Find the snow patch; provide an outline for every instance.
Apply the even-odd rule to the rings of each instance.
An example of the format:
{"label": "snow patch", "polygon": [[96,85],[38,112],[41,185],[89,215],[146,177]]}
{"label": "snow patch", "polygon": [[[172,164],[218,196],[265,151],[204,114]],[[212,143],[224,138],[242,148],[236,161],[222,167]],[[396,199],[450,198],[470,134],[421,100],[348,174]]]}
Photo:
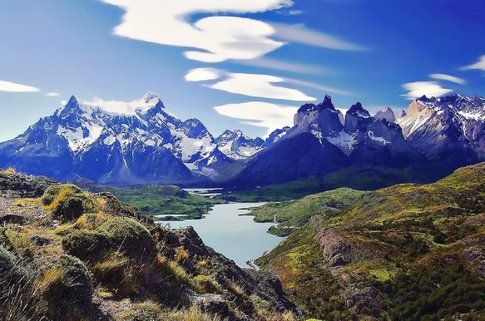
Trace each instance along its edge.
{"label": "snow patch", "polygon": [[343,131],[341,131],[337,136],[333,136],[327,137],[326,138],[330,143],[338,147],[342,150],[342,152],[348,156],[352,151],[354,148],[355,143],[356,145],[355,134],[351,135]]}

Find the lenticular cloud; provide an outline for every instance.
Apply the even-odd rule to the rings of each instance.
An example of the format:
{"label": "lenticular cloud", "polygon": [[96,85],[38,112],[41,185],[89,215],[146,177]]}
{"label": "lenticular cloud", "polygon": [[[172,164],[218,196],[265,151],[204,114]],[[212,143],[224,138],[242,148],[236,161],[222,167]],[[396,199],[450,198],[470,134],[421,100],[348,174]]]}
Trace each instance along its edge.
{"label": "lenticular cloud", "polygon": [[230,13],[239,14],[263,12],[293,5],[292,0],[187,0],[183,1],[163,0],[147,0],[143,1],[131,0],[101,0],[106,3],[121,7],[125,12],[122,23],[113,30],[116,35],[159,44],[191,48],[196,49],[187,51],[183,54],[189,59],[210,63],[220,62],[231,59],[241,60],[258,58],[282,46],[283,42],[275,41],[269,37],[275,33],[275,29],[271,25],[254,19],[226,16],[211,16],[203,18],[192,24],[189,20],[190,16],[197,14],[205,14]]}

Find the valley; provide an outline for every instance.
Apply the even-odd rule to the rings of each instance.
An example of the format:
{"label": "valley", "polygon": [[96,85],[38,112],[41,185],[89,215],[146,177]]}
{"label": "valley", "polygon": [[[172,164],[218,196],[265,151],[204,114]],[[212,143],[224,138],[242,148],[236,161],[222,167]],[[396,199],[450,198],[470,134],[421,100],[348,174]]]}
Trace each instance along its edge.
{"label": "valley", "polygon": [[485,0],[160,0],[0,1],[0,321],[485,321]]}

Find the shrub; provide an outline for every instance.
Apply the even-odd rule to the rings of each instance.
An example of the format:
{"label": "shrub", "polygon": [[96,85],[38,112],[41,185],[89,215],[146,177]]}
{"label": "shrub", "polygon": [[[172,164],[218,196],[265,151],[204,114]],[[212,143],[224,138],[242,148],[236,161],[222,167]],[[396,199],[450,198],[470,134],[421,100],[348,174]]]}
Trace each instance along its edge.
{"label": "shrub", "polygon": [[85,214],[79,217],[76,221],[72,226],[73,228],[80,229],[84,229],[93,230],[97,228],[107,221],[110,218],[105,214],[101,212],[95,214],[91,213]]}
{"label": "shrub", "polygon": [[438,266],[417,269],[409,274],[400,274],[384,288],[394,304],[391,314],[392,320],[440,320],[452,316],[457,313],[466,313],[472,311],[483,311],[485,304],[483,297],[485,290],[485,282],[480,278],[467,271],[464,267],[458,265],[456,266],[446,266],[442,267]]}
{"label": "shrub", "polygon": [[107,256],[101,261],[95,264],[92,269],[93,275],[97,282],[98,282],[109,290],[120,296],[128,296],[136,293],[136,288],[135,276],[132,268],[130,265],[129,260],[120,253],[116,252],[114,254]]}
{"label": "shrub", "polygon": [[223,321],[220,317],[204,313],[200,308],[193,306],[191,308],[174,312],[171,312],[164,315],[160,316],[159,320],[174,321]]}
{"label": "shrub", "polygon": [[33,276],[13,254],[0,245],[0,319],[3,321],[30,321],[45,320],[46,308],[45,304],[39,296],[35,288],[32,287],[32,280]]}
{"label": "shrub", "polygon": [[187,259],[189,255],[189,253],[182,247],[177,247],[176,249],[175,256],[175,260],[180,264],[184,263]]}
{"label": "shrub", "polygon": [[84,192],[76,186],[71,184],[67,184],[65,185],[57,185],[51,186],[47,189],[42,198],[42,202],[53,215],[63,220],[67,221],[79,218],[83,213],[92,212],[98,212],[100,209],[100,205],[94,196]]}
{"label": "shrub", "polygon": [[7,246],[11,245],[10,244],[10,241],[7,236],[6,233],[6,228],[0,226],[0,245]]}
{"label": "shrub", "polygon": [[58,262],[52,265],[43,271],[42,275],[38,281],[38,285],[40,292],[48,305],[48,312],[49,316],[56,320],[81,320],[89,317],[91,310],[93,289],[90,277],[87,269],[83,263],[78,259],[68,255],[64,255],[59,258]]}
{"label": "shrub", "polygon": [[201,294],[208,293],[219,293],[220,291],[219,285],[217,283],[214,279],[213,277],[204,275],[199,275],[195,277],[194,276],[193,281],[194,287],[197,293]]}
{"label": "shrub", "polygon": [[127,311],[125,311],[119,314],[117,319],[121,321],[155,321],[159,320],[162,321],[161,316],[163,312],[160,306],[155,303],[151,301],[145,301],[147,302],[139,303],[135,304],[133,308]]}
{"label": "shrub", "polygon": [[66,184],[62,185],[53,185],[48,187],[41,198],[42,202],[45,206],[51,206],[51,210],[57,206],[60,201],[65,197],[73,195],[82,193],[82,190],[76,186],[71,184]]}
{"label": "shrub", "polygon": [[156,245],[151,235],[145,227],[133,219],[129,218],[114,217],[103,224],[96,230],[103,234],[107,235],[113,244],[124,254],[129,258],[136,259],[148,258],[153,259],[156,254]]}
{"label": "shrub", "polygon": [[116,245],[112,241],[106,234],[97,231],[83,230],[73,230],[62,239],[62,248],[68,253],[84,261],[92,263],[96,262],[101,258],[116,249]]}
{"label": "shrub", "polygon": [[5,244],[9,245],[17,252],[23,256],[28,257],[32,257],[35,246],[32,243],[30,239],[27,234],[23,233],[20,231],[16,231],[8,229],[4,231],[4,234],[8,240]]}

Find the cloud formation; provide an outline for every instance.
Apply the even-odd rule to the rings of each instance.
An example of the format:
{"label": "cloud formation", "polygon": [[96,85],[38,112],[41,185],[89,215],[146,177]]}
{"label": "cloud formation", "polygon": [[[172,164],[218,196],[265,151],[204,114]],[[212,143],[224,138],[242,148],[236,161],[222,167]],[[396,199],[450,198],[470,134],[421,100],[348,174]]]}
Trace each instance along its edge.
{"label": "cloud formation", "polygon": [[39,89],[35,87],[17,83],[6,81],[4,81],[0,80],[0,91],[7,92],[37,92],[41,91]]}
{"label": "cloud formation", "polygon": [[293,118],[298,108],[262,102],[247,102],[245,103],[223,105],[214,107],[217,112],[222,115],[228,117],[241,120],[242,123],[258,127],[267,128],[266,137],[274,130],[286,126],[293,126]]}
{"label": "cloud formation", "polygon": [[466,82],[464,79],[450,75],[444,74],[430,74],[429,77],[433,79],[447,81],[459,84],[465,84]]}
{"label": "cloud formation", "polygon": [[485,55],[482,55],[476,63],[466,66],[465,66],[460,69],[465,70],[478,70],[485,71]]}
{"label": "cloud formation", "polygon": [[261,57],[256,59],[248,60],[240,60],[237,64],[249,66],[259,67],[276,70],[286,71],[296,73],[316,75],[320,75],[326,72],[322,67],[306,64],[296,63],[270,58]]}
{"label": "cloud formation", "polygon": [[285,41],[289,41],[329,49],[349,51],[357,51],[366,50],[366,48],[337,38],[328,34],[307,28],[302,24],[291,25],[278,23],[272,23],[272,25],[276,31],[274,37]]}
{"label": "cloud formation", "polygon": [[133,39],[165,45],[198,49],[187,51],[183,54],[189,59],[210,63],[222,62],[231,59],[253,59],[264,55],[282,46],[284,43],[270,38],[275,32],[274,28],[266,23],[253,19],[229,16],[211,16],[203,18],[193,23],[189,22],[190,17],[196,14],[205,14],[227,13],[240,14],[264,12],[294,5],[291,0],[186,0],[182,1],[166,0],[101,0],[106,3],[117,6],[125,10],[122,23],[113,30],[116,35]]}
{"label": "cloud formation", "polygon": [[60,94],[56,92],[47,92],[46,95],[48,97],[56,97],[60,96]]}
{"label": "cloud formation", "polygon": [[428,97],[439,97],[444,95],[453,91],[452,89],[443,88],[438,82],[434,81],[419,81],[413,82],[403,84],[402,87],[409,93],[402,95],[408,99],[412,100],[420,97],[424,95]]}
{"label": "cloud formation", "polygon": [[307,95],[300,91],[295,89],[280,86],[276,86],[273,84],[285,82],[285,79],[273,76],[260,74],[228,73],[227,78],[210,86],[211,88],[231,93],[254,97],[285,100],[292,101],[315,101],[315,98]]}
{"label": "cloud formation", "polygon": [[197,68],[189,71],[185,76],[185,80],[191,82],[208,81],[218,79],[222,76],[223,72],[221,70],[213,68]]}
{"label": "cloud formation", "polygon": [[284,78],[285,82],[307,87],[307,88],[311,88],[316,89],[325,93],[329,93],[334,94],[343,95],[347,96],[354,95],[354,93],[346,90],[335,88],[330,86],[322,85],[317,83],[290,78]]}

